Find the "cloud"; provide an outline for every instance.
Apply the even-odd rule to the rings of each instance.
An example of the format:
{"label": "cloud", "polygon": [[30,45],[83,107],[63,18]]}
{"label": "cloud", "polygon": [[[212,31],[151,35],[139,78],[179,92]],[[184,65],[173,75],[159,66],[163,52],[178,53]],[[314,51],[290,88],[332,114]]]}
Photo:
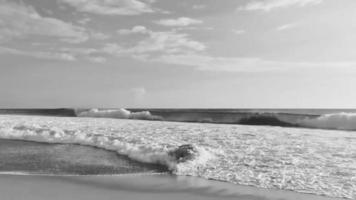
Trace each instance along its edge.
{"label": "cloud", "polygon": [[142,26],[135,26],[131,29],[121,29],[117,31],[119,33],[117,34],[123,35],[127,35],[136,33],[140,33],[144,34],[149,32],[149,31],[146,27]]}
{"label": "cloud", "polygon": [[260,0],[258,1],[254,1],[250,2],[244,6],[239,8],[239,10],[245,10],[250,11],[257,10],[270,11],[277,8],[281,8],[293,6],[297,6],[302,7],[304,6],[315,5],[323,2],[323,0]]}
{"label": "cloud", "polygon": [[196,10],[199,10],[204,9],[208,6],[201,4],[196,4],[198,5],[193,5],[192,8]]}
{"label": "cloud", "polygon": [[164,19],[156,21],[154,22],[157,24],[165,26],[187,26],[192,25],[199,24],[203,23],[203,21],[186,17],[179,17],[181,18],[173,19]]}
{"label": "cloud", "polygon": [[43,59],[51,59],[69,61],[73,61],[77,59],[73,56],[74,55],[67,53],[51,52],[45,51],[47,52],[39,51],[27,51],[10,48],[4,47],[0,47],[0,54],[9,54],[25,56]]}
{"label": "cloud", "polygon": [[89,23],[89,21],[90,23],[92,19],[88,17],[87,17],[77,20],[77,23],[84,25]]}
{"label": "cloud", "polygon": [[91,31],[90,36],[90,38],[98,40],[105,40],[110,38],[111,37],[110,35],[99,32]]}
{"label": "cloud", "polygon": [[232,32],[238,35],[240,35],[246,33],[246,30],[238,29],[233,29]]}
{"label": "cloud", "polygon": [[197,41],[195,41],[189,38],[187,34],[172,32],[150,32],[148,38],[142,41],[141,41],[134,47],[131,49],[135,52],[142,53],[148,52],[157,51],[168,53],[174,53],[190,51],[200,51],[205,50],[206,46],[203,44]]}
{"label": "cloud", "polygon": [[224,57],[214,56],[199,54],[182,54],[178,55],[165,55],[159,56],[155,58],[140,58],[145,61],[152,62],[156,62],[176,65],[185,66],[189,66],[193,67],[197,70],[206,71],[214,71],[237,72],[258,72],[294,70],[314,70],[318,71],[328,69],[335,69],[339,70],[343,68],[346,69],[354,69],[356,66],[356,62],[294,62],[282,61],[266,60],[261,58],[241,57]]}
{"label": "cloud", "polygon": [[174,31],[164,32],[158,32],[149,30],[142,26],[137,26],[130,29],[118,31],[122,34],[137,33],[141,33],[147,35],[144,39],[129,47],[121,46],[117,44],[108,44],[101,50],[110,54],[119,55],[128,54],[126,55],[142,56],[142,54],[149,54],[156,53],[167,54],[187,52],[203,51],[207,48],[203,43],[190,39],[187,34],[182,33],[178,33]]}
{"label": "cloud", "polygon": [[293,24],[285,24],[280,26],[275,29],[278,31],[282,31],[294,28],[297,26],[295,23],[291,23]]}
{"label": "cloud", "polygon": [[196,54],[182,54],[180,55],[165,55],[146,61],[150,61],[164,63],[177,65],[190,66],[194,67],[198,70],[207,71],[226,71],[245,72],[249,72],[264,71],[275,70],[279,68],[268,61],[265,61],[259,58],[250,58],[228,57],[219,57],[206,55]]}
{"label": "cloud", "polygon": [[37,13],[33,7],[22,4],[11,3],[3,0],[0,0],[0,40],[9,40],[13,38],[21,38],[33,35],[56,37],[60,38],[63,41],[73,43],[77,43],[86,41],[89,37],[84,28],[76,26],[72,24],[53,18],[43,17]]}
{"label": "cloud", "polygon": [[93,56],[95,57],[88,57],[87,59],[92,62],[97,63],[105,63],[107,59],[103,57],[97,56],[98,57]]}
{"label": "cloud", "polygon": [[150,13],[154,12],[152,8],[150,7],[149,3],[153,3],[155,1],[146,1],[147,3],[137,0],[60,0],[63,2],[71,6],[76,8],[78,11],[96,14],[101,15],[139,15],[145,13]]}

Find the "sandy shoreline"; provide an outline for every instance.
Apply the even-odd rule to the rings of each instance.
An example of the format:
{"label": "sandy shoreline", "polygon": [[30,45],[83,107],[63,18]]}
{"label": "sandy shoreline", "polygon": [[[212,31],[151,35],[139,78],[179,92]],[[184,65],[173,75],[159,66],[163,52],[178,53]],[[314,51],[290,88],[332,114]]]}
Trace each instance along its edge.
{"label": "sandy shoreline", "polygon": [[135,175],[113,176],[55,176],[11,175],[2,174],[0,177],[0,192],[2,200],[9,200],[14,199],[18,200],[25,199],[23,200],[62,199],[77,200],[84,199],[88,200],[95,199],[107,200],[112,199],[168,199],[172,200],[179,199],[220,199],[267,200],[274,200],[278,199],[293,200],[297,199],[304,200],[330,200],[330,198],[287,191],[275,190],[268,190],[245,186],[241,186],[228,183],[208,180],[192,177],[184,177],[169,175]]}
{"label": "sandy shoreline", "polygon": [[[353,141],[354,135],[345,132],[301,130],[268,127],[186,124],[102,119],[66,118],[51,118],[18,116],[16,117],[3,117],[3,126],[0,131],[2,137],[7,139],[0,139],[0,199],[119,199],[197,199],[264,199],[277,200],[287,199],[331,199],[325,197],[275,189],[265,190],[258,187],[275,188],[292,188],[296,191],[333,196],[353,198],[353,160],[339,159],[338,155],[343,155],[352,159]],[[203,150],[193,162],[184,162],[174,166],[181,170],[177,174],[195,176],[153,175],[158,172],[169,172],[154,164],[165,159],[168,152],[163,147],[175,148],[180,144],[194,143]],[[51,176],[9,175],[17,172],[22,172],[30,174],[52,174]],[[196,176],[229,182],[221,182],[198,178],[193,178]],[[211,145],[222,152],[209,151]],[[342,174],[331,174],[336,170]],[[138,173],[145,173],[146,175],[133,175]],[[81,174],[90,176],[70,176]],[[128,174],[114,176],[109,174]],[[257,187],[242,186],[242,185],[253,185]],[[216,159],[209,159],[212,154]],[[332,162],[325,162],[326,157]],[[307,152],[314,149],[313,154]],[[230,175],[237,175],[231,179]],[[308,144],[303,143],[308,139]],[[339,154],[334,156],[335,151]]]}

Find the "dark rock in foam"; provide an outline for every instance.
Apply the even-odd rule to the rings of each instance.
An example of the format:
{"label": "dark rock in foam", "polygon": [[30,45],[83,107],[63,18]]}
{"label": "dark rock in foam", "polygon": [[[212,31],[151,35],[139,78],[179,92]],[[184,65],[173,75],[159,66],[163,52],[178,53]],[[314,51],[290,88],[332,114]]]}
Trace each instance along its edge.
{"label": "dark rock in foam", "polygon": [[187,161],[188,160],[192,160],[195,156],[197,152],[196,148],[190,144],[185,144],[187,145],[182,145],[178,147],[178,148],[174,150],[169,152],[169,155],[175,159],[178,163]]}

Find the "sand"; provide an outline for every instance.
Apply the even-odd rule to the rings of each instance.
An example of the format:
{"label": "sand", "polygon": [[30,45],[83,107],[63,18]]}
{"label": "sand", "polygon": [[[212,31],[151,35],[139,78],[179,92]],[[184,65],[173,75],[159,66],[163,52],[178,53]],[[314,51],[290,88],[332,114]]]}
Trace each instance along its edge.
{"label": "sand", "polygon": [[192,199],[226,199],[261,200],[310,200],[326,200],[330,198],[279,190],[268,190],[245,186],[241,186],[223,182],[208,180],[192,177],[181,177],[170,175],[147,175],[97,176],[56,176],[34,175],[16,175],[0,174],[0,200],[37,200],[58,199],[79,200],[83,199],[88,200],[131,199],[135,200],[144,199],[146,200],[153,199],[187,200]]}

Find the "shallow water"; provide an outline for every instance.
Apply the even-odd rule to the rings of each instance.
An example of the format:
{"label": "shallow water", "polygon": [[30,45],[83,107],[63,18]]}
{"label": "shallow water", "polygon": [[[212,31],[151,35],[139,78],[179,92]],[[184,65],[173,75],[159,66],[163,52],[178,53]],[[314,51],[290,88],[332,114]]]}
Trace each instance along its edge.
{"label": "shallow water", "polygon": [[[108,119],[39,117],[29,116],[0,116],[0,137],[4,138],[28,140],[56,143],[76,143],[94,146],[115,151],[137,161],[151,163],[158,163],[166,165],[177,175],[188,175],[265,188],[274,188],[314,194],[325,195],[332,197],[356,198],[356,132],[305,129],[258,126],[225,125],[143,121]],[[193,144],[198,151],[194,159],[179,164],[169,156],[168,152],[184,144]]]}
{"label": "shallow water", "polygon": [[4,174],[34,174],[57,175],[81,175],[126,174],[134,174],[141,173],[154,174],[164,172],[168,173],[168,169],[164,166],[152,164],[147,164],[135,161],[111,151],[89,146],[70,144],[53,144],[32,142],[17,140],[8,140],[0,139],[0,172],[7,172]]}

